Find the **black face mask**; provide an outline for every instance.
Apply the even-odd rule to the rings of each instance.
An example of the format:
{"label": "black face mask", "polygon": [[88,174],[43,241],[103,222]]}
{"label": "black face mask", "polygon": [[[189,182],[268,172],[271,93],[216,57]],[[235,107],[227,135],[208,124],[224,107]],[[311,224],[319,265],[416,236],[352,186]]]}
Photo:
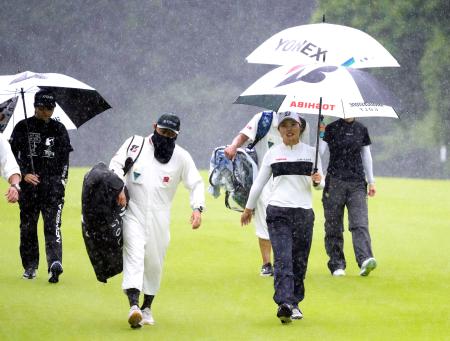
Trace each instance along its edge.
{"label": "black face mask", "polygon": [[156,159],[160,162],[164,164],[168,163],[172,157],[175,146],[175,141],[177,137],[172,138],[161,135],[155,130],[153,135],[151,137],[154,147],[154,155]]}

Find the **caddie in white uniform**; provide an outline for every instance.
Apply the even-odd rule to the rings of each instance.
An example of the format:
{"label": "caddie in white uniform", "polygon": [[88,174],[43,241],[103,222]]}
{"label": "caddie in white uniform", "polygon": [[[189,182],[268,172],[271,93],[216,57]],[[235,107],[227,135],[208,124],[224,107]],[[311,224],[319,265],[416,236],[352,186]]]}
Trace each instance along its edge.
{"label": "caddie in white uniform", "polygon": [[[162,115],[153,125],[155,130],[153,134],[145,138],[143,144],[138,143],[132,144],[132,138],[127,139],[112,159],[109,167],[124,180],[129,196],[128,208],[124,217],[123,226],[124,245],[123,250],[123,280],[122,287],[128,297],[130,305],[130,310],[128,321],[132,328],[137,328],[144,324],[155,324],[151,311],[151,303],[160,286],[162,269],[164,258],[170,239],[170,209],[178,185],[181,181],[190,192],[190,205],[193,210],[191,218],[192,229],[197,229],[201,224],[201,215],[204,205],[204,184],[191,156],[187,151],[174,143],[180,130],[180,119],[175,115],[170,113]],[[139,155],[135,162],[124,178],[123,169],[128,157],[134,158]],[[123,206],[127,203],[124,191],[118,196],[118,202]],[[139,297],[141,290],[144,294],[144,302],[139,309]]]}

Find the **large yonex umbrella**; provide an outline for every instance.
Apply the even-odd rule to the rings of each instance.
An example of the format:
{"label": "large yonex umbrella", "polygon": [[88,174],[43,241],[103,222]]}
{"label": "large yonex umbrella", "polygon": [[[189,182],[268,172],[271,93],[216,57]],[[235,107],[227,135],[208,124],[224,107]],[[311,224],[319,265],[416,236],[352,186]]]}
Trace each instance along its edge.
{"label": "large yonex umbrella", "polygon": [[278,65],[290,65],[309,64],[319,62],[325,62],[334,65],[342,65],[354,68],[389,67],[398,67],[399,65],[395,58],[375,39],[363,31],[347,26],[324,23],[318,23],[288,28],[272,36],[255,49],[246,59],[250,63]]}

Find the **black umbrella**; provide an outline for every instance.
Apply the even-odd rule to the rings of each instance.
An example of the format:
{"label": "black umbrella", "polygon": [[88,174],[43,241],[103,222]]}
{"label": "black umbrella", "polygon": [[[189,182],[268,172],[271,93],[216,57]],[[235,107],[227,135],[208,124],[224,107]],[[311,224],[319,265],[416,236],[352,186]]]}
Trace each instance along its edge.
{"label": "black umbrella", "polygon": [[[20,121],[27,118],[27,112],[34,112],[34,96],[37,91],[44,89],[52,91],[55,97],[57,105],[51,118],[61,122],[68,130],[77,128],[92,118],[111,107],[101,95],[93,88],[84,83],[66,75],[55,73],[36,73],[27,71],[14,75],[0,76],[0,109],[2,114],[0,117],[0,132],[7,136],[10,136],[15,125]],[[22,105],[17,105],[20,94]],[[32,157],[31,160],[31,166],[34,174],[34,167]]]}
{"label": "black umbrella", "polygon": [[[10,135],[15,124],[24,119],[26,114],[34,112],[33,101],[34,103],[34,94],[41,89],[46,89],[50,90],[54,93],[57,105],[54,111],[52,118],[57,120],[64,124],[68,130],[78,128],[87,121],[111,107],[97,90],[84,83],[66,75],[54,73],[36,73],[27,71],[14,75],[0,76],[0,109],[4,107],[6,113],[0,121],[0,132],[3,132],[6,137]],[[17,97],[23,92],[23,105],[17,105]]]}

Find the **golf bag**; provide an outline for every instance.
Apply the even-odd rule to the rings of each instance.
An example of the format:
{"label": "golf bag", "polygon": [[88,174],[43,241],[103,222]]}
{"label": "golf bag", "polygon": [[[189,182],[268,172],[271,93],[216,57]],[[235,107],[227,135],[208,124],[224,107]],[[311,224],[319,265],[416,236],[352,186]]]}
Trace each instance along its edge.
{"label": "golf bag", "polygon": [[[225,146],[215,148],[212,154],[210,162],[209,181],[210,185],[208,190],[216,199],[219,195],[222,188],[225,192],[225,206],[230,209],[235,211],[242,212],[245,207],[251,187],[257,175],[258,170],[257,165],[256,152],[251,149],[246,149],[238,148],[234,160],[229,160],[224,153]],[[236,203],[239,207],[230,204],[230,198]]]}
{"label": "golf bag", "polygon": [[125,209],[118,205],[116,201],[118,194],[122,191],[124,184],[122,180],[103,163],[99,162],[84,177],[82,192],[82,232],[87,252],[89,257],[98,281],[106,283],[107,279],[122,272],[123,267],[122,252],[123,241],[122,238],[122,219]]}
{"label": "golf bag", "polygon": [[[87,252],[97,278],[101,282],[106,283],[108,279],[122,272],[123,268],[123,264],[122,249],[123,245],[122,232],[123,223],[122,218],[125,213],[126,209],[117,204],[116,199],[124,187],[123,181],[101,161],[91,169],[84,177],[82,193],[82,232]],[[127,149],[127,158],[123,170],[125,175],[132,167],[141,153],[144,142],[144,138],[141,136],[134,135]],[[129,199],[128,194],[125,186],[125,193],[127,197],[127,203]]]}
{"label": "golf bag", "polygon": [[[221,187],[225,192],[225,206],[230,209],[237,211],[242,212],[245,207],[251,187],[257,175],[258,169],[258,164],[257,155],[254,147],[269,131],[272,123],[274,111],[263,111],[261,117],[258,122],[256,135],[253,141],[245,148],[238,148],[234,160],[229,160],[224,153],[225,146],[215,148],[211,156],[209,174],[209,181],[210,185],[208,190],[216,199],[220,194]],[[239,208],[230,205],[230,196]]]}

